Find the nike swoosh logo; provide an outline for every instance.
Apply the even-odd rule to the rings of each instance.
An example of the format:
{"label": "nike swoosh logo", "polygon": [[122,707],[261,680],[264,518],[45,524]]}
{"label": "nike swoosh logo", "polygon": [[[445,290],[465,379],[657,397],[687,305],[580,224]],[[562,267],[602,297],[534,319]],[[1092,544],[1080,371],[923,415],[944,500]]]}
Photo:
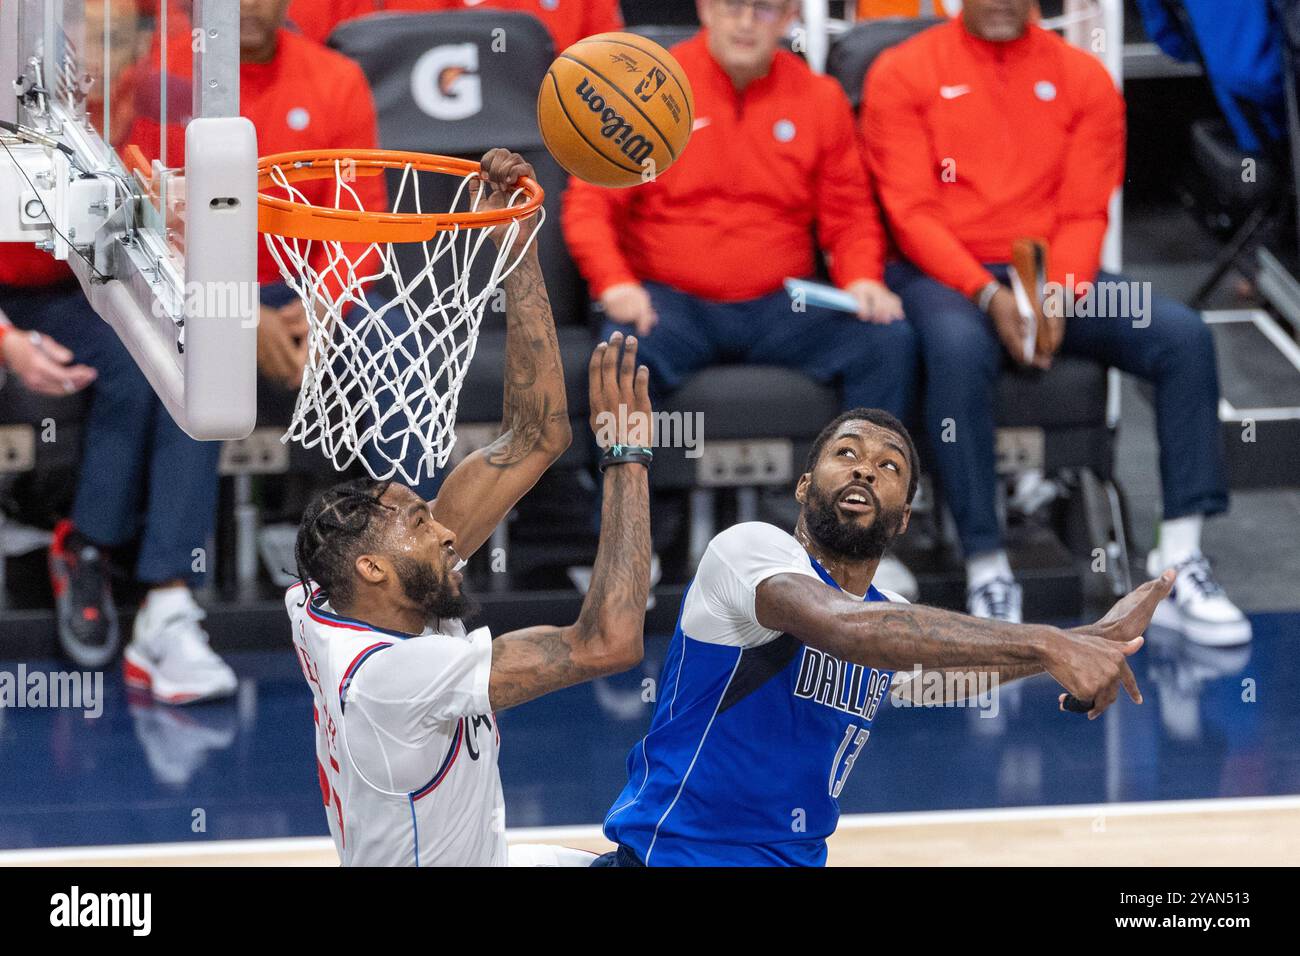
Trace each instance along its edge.
{"label": "nike swoosh logo", "polygon": [[486,0],[463,0],[464,5],[470,7],[481,5]]}
{"label": "nike swoosh logo", "polygon": [[692,132],[697,131],[710,125],[712,121],[708,118],[697,118],[693,121]]}
{"label": "nike swoosh logo", "polygon": [[942,98],[947,99],[954,99],[971,92],[970,85],[964,85],[946,86],[941,86],[939,91]]}

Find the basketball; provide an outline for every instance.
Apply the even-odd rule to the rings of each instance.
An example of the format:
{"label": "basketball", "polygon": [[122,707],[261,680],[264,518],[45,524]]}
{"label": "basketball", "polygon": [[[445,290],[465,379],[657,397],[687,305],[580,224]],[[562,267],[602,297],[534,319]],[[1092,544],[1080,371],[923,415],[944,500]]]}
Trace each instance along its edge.
{"label": "basketball", "polygon": [[694,102],[690,84],[678,62],[663,47],[638,35],[614,32],[589,36],[568,47],[549,67],[539,94],[537,108],[539,126],[546,148],[566,171],[590,183],[608,187],[628,187],[647,181],[667,170],[686,147],[693,123]]}

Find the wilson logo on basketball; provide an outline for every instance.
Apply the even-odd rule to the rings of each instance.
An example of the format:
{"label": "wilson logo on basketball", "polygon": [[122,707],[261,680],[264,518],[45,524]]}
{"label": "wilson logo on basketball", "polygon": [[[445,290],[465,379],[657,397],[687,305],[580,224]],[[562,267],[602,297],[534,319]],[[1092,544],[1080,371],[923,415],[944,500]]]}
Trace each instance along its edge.
{"label": "wilson logo on basketball", "polygon": [[634,92],[644,102],[649,102],[651,98],[663,85],[666,81],[667,75],[664,71],[658,68],[652,68],[647,74],[637,85]]}
{"label": "wilson logo on basketball", "polygon": [[585,76],[576,88],[576,93],[592,112],[599,115],[602,123],[599,134],[615,143],[629,159],[638,164],[642,163],[654,152],[654,145],[642,135],[634,132],[632,124],[613,108],[608,106],[605,98],[599,95]]}

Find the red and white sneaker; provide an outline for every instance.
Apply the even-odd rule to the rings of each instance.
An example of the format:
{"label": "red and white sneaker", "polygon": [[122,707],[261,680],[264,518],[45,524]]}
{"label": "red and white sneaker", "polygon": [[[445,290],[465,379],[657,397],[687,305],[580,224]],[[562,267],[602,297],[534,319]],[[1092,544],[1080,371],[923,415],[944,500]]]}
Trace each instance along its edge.
{"label": "red and white sneaker", "polygon": [[64,519],[56,525],[48,553],[48,567],[55,600],[58,638],[63,652],[79,667],[93,670],[104,667],[116,654],[119,644],[118,620],[111,591],[108,560],[101,550],[77,532],[70,520]]}
{"label": "red and white sneaker", "polygon": [[210,648],[207,635],[200,624],[205,615],[186,587],[173,587],[152,590],[135,618],[132,641],[124,651],[125,680],[129,687],[148,691],[156,701],[171,704],[185,704],[233,695],[237,687],[236,676],[226,663]]}

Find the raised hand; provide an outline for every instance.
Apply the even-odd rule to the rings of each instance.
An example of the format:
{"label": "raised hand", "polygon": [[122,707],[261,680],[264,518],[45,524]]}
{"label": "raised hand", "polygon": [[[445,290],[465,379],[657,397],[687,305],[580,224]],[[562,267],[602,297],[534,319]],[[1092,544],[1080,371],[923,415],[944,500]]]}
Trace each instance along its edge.
{"label": "raised hand", "polygon": [[305,312],[300,302],[294,302],[281,308],[261,305],[257,333],[257,362],[262,375],[288,389],[295,390],[300,387],[307,356],[307,342],[308,328]]}
{"label": "raised hand", "polygon": [[[476,187],[478,191],[477,211],[499,210],[506,207],[517,190],[520,179],[526,177],[535,179],[534,169],[521,155],[502,148],[494,148],[485,153],[480,161],[481,171]],[[519,252],[532,234],[536,226],[537,212],[526,219],[520,220],[520,228],[511,252]],[[491,230],[492,239],[499,246],[504,240],[509,226],[500,226]]]}
{"label": "raised hand", "polygon": [[649,372],[647,366],[636,366],[637,339],[615,331],[608,341],[599,343],[593,352],[589,367],[589,395],[590,423],[599,445],[605,450],[615,444],[649,447],[652,443],[653,431],[652,413],[648,390]]}
{"label": "raised hand", "polygon": [[1144,633],[1159,603],[1170,593],[1175,579],[1175,572],[1169,568],[1159,577],[1146,582],[1123,597],[1098,622],[1073,629],[1077,633],[1092,634],[1115,642],[1127,642]]}

